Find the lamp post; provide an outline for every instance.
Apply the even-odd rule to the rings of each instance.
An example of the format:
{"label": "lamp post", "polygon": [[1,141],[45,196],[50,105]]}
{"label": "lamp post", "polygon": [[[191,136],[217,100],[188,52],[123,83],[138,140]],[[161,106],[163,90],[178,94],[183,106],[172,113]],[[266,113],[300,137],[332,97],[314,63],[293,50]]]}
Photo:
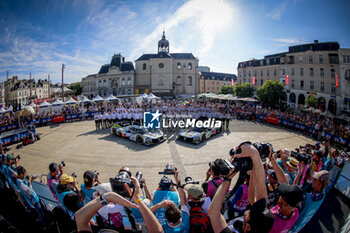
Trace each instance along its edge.
{"label": "lamp post", "polygon": [[62,100],[64,103],[64,70],[65,66],[66,65],[62,64]]}

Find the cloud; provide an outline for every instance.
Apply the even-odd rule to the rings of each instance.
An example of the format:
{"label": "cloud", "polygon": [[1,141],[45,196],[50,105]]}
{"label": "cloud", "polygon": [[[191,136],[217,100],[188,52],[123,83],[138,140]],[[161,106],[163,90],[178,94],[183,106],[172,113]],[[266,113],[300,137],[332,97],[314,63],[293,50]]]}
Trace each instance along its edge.
{"label": "cloud", "polygon": [[286,3],[288,2],[284,1],[277,6],[269,13],[267,14],[267,18],[268,17],[274,20],[280,20],[284,11],[286,7]]}
{"label": "cloud", "polygon": [[277,42],[289,44],[294,44],[307,42],[301,39],[291,38],[277,38],[279,39],[274,39],[275,42]]}

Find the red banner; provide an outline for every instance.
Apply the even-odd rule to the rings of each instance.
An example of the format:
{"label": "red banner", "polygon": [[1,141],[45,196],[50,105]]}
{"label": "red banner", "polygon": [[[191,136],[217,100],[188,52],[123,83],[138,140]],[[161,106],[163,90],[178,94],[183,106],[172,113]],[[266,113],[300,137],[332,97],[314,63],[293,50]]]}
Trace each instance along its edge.
{"label": "red banner", "polygon": [[64,122],[65,120],[65,116],[64,115],[62,116],[53,117],[52,120],[53,123],[60,122]]}
{"label": "red banner", "polygon": [[256,83],[255,77],[252,77],[252,85],[255,85]]}
{"label": "red banner", "polygon": [[270,116],[266,116],[266,120],[264,121],[275,124],[279,124],[279,118],[277,117]]}
{"label": "red banner", "polygon": [[339,87],[338,76],[339,75],[335,74],[336,82],[336,87]]}
{"label": "red banner", "polygon": [[234,85],[234,79],[232,77],[231,83],[233,87]]}
{"label": "red banner", "polygon": [[287,73],[286,78],[286,85],[289,85],[289,75]]}

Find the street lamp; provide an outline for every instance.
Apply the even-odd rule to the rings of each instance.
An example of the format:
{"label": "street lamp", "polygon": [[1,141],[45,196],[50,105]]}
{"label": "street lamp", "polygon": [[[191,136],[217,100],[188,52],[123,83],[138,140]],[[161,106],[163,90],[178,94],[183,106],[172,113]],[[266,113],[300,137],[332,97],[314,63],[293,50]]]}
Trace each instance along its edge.
{"label": "street lamp", "polygon": [[65,64],[62,64],[62,100],[64,103],[64,74]]}

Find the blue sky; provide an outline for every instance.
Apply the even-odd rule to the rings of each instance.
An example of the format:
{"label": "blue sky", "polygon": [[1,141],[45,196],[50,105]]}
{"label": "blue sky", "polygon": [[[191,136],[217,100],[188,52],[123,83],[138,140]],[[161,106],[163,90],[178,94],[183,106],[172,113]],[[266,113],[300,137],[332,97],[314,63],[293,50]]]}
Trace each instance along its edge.
{"label": "blue sky", "polygon": [[8,70],[10,76],[17,75],[20,79],[28,78],[30,71],[35,79],[45,79],[49,73],[53,82],[59,82],[61,77],[61,63],[66,64],[65,79],[68,82],[80,81],[82,77],[98,72],[102,64],[109,63],[113,53],[121,53],[127,60],[134,61],[144,53],[156,53],[158,41],[161,37],[163,28],[170,43],[170,52],[192,52],[199,60],[199,65],[208,66],[215,72],[236,73],[238,62],[254,58],[261,58],[265,55],[287,51],[290,45],[312,42],[317,38],[320,42],[329,41],[338,41],[342,48],[350,48],[350,22],[348,14],[350,7],[350,1],[346,0],[191,0],[85,0],[1,0],[0,5],[0,81],[4,81]]}

